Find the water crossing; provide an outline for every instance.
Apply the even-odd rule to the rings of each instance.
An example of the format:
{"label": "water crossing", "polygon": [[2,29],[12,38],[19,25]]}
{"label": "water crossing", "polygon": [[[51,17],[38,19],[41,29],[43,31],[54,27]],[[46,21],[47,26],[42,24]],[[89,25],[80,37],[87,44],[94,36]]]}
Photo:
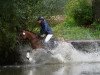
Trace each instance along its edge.
{"label": "water crossing", "polygon": [[[100,48],[99,45],[96,43],[92,43],[90,47],[89,45],[87,48],[87,50],[90,50],[85,52],[86,51],[84,51],[86,47],[85,45],[84,48],[85,46],[84,50],[79,50],[74,46],[73,45],[71,42],[67,42],[61,41],[63,42],[59,41],[58,43],[59,43],[57,47],[55,49],[51,50],[47,51],[49,50],[39,49],[35,50],[37,51],[32,50],[29,46],[26,46],[22,48],[22,57],[25,62],[27,61],[28,62],[34,64],[45,64],[43,63],[49,64],[60,63],[64,63],[71,62],[69,63],[78,62],[100,62],[100,50],[99,52]],[[31,50],[33,51],[29,52],[28,56],[30,56],[28,57],[32,59],[29,60],[25,57],[27,57],[27,50]]]}

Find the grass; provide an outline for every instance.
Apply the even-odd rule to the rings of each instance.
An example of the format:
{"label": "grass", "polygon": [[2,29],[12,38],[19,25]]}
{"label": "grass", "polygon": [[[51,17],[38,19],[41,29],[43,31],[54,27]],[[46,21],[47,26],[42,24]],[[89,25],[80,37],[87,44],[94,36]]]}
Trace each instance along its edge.
{"label": "grass", "polygon": [[90,28],[79,27],[76,25],[72,25],[74,26],[67,24],[69,23],[63,23],[59,24],[54,27],[53,26],[53,30],[55,37],[59,37],[62,38],[62,37],[67,40],[87,40],[100,39],[100,31],[98,30],[94,30]]}

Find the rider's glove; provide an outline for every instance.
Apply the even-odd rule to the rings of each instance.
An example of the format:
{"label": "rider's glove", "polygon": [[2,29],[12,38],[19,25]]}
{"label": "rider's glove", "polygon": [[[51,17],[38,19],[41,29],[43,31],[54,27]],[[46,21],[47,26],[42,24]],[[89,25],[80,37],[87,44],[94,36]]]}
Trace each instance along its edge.
{"label": "rider's glove", "polygon": [[44,37],[47,36],[45,35],[47,34],[43,34],[39,36]]}

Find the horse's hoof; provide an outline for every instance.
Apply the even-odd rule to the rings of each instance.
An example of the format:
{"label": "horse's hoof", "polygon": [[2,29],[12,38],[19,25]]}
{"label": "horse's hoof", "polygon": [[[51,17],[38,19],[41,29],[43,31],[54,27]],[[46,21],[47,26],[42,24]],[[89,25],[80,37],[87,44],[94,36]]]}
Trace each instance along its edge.
{"label": "horse's hoof", "polygon": [[32,58],[26,58],[30,61],[32,61]]}
{"label": "horse's hoof", "polygon": [[30,59],[26,57],[28,60]]}

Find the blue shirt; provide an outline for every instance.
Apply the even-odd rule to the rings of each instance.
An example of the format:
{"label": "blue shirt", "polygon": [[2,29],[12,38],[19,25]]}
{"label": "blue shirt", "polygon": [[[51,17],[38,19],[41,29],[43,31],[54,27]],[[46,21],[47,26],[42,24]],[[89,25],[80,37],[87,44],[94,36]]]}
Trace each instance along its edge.
{"label": "blue shirt", "polygon": [[40,25],[41,24],[40,34],[47,34],[45,35],[49,34],[52,34],[52,31],[46,20],[42,21],[41,21]]}

